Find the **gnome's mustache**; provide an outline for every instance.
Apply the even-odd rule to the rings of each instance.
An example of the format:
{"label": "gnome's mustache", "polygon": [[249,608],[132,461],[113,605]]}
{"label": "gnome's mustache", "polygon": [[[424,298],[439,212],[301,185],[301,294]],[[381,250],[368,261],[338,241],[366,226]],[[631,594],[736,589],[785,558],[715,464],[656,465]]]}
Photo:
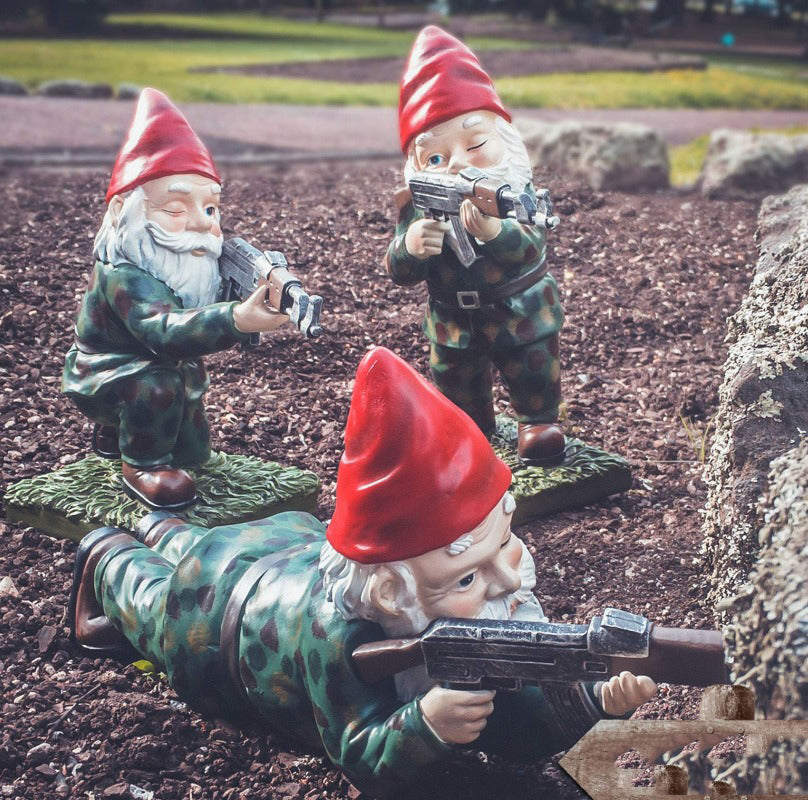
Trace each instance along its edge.
{"label": "gnome's mustache", "polygon": [[175,253],[185,253],[197,250],[204,250],[206,254],[218,260],[222,250],[223,236],[217,236],[213,234],[188,231],[173,233],[167,231],[154,221],[147,220],[145,226],[155,243]]}

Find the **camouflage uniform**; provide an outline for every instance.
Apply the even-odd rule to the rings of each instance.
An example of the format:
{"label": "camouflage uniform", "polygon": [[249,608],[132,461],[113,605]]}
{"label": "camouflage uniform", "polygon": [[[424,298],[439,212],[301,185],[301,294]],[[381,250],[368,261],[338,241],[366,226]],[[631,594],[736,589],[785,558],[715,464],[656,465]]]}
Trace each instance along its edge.
{"label": "camouflage uniform", "polygon": [[235,329],[232,310],[235,303],[219,303],[195,309],[183,309],[181,301],[167,285],[140,268],[128,264],[112,265],[97,261],[82,303],[75,328],[76,342],[67,353],[62,388],[85,415],[99,423],[119,427],[119,443],[123,459],[134,466],[147,468],[165,463],[178,467],[204,463],[210,455],[210,435],[202,399],[209,382],[201,356],[228,348],[249,338]]}
{"label": "camouflage uniform", "polygon": [[529,423],[556,422],[560,400],[560,376],[558,336],[564,317],[555,280],[548,272],[533,285],[508,297],[475,310],[465,310],[436,296],[466,291],[487,292],[541,266],[546,258],[544,229],[533,226],[524,226],[513,220],[503,220],[501,234],[485,244],[472,243],[480,257],[468,269],[462,265],[446,240],[441,254],[420,261],[407,252],[404,241],[410,224],[425,216],[409,201],[400,210],[394,239],[388,249],[385,260],[388,271],[397,284],[410,286],[426,279],[430,292],[423,328],[431,344],[431,368],[433,379],[440,391],[471,416],[486,433],[493,429],[492,363],[497,367],[509,392],[511,403],[519,421]]}
{"label": "camouflage uniform", "polygon": [[[362,682],[353,671],[350,655],[361,643],[387,638],[377,624],[361,620],[347,622],[325,597],[318,567],[326,527],[308,513],[287,512],[263,520],[209,529],[180,524],[168,530],[152,550],[136,542],[110,549],[95,570],[95,591],[105,613],[141,654],[163,669],[180,697],[206,714],[239,719],[249,715],[274,731],[322,751],[361,788],[375,795],[390,793],[404,781],[413,781],[424,767],[444,759],[453,749],[435,736],[425,722],[417,699],[406,703],[397,698],[393,680],[371,685]],[[572,734],[562,730],[541,689],[529,688],[517,693],[498,693],[494,712],[475,748],[505,755],[535,759],[550,755],[570,745],[594,720]],[[252,577],[248,572],[266,553],[272,556]],[[223,620],[236,621],[232,638],[224,635]],[[587,696],[591,702],[593,688],[587,684]]]}

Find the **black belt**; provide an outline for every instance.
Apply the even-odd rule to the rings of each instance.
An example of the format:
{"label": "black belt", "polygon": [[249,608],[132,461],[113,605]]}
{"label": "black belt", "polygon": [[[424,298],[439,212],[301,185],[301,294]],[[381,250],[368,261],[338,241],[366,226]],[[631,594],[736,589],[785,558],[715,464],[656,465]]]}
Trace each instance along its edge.
{"label": "black belt", "polygon": [[247,693],[240,675],[238,653],[240,629],[245,605],[257,583],[275,563],[289,557],[292,551],[296,556],[312,548],[312,544],[290,550],[284,550],[261,557],[252,564],[237,581],[227,602],[223,614],[220,635],[219,656],[232,683],[238,694],[246,701]]}
{"label": "black belt", "polygon": [[428,282],[428,290],[431,299],[464,310],[475,310],[484,305],[488,305],[517,294],[532,286],[545,276],[548,268],[545,261],[534,269],[515,278],[493,287],[482,290],[449,291],[436,286],[433,282]]}

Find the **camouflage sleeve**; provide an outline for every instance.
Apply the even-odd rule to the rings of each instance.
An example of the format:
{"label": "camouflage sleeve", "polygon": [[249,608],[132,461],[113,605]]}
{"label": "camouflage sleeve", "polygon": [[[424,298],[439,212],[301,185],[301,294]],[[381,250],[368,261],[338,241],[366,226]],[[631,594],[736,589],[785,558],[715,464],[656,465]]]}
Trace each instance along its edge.
{"label": "camouflage sleeve", "polygon": [[427,267],[428,259],[422,260],[416,258],[407,251],[404,241],[407,231],[412,223],[424,217],[411,202],[407,202],[399,212],[395,237],[389,246],[385,258],[385,265],[388,272],[395,283],[401,285],[413,285],[425,279],[427,275]]}
{"label": "camouflage sleeve", "polygon": [[371,686],[364,683],[355,674],[348,654],[354,649],[349,643],[339,661],[326,665],[324,670],[308,670],[306,678],[315,719],[324,746],[330,759],[360,788],[374,797],[382,797],[401,788],[401,784],[415,780],[422,769],[443,759],[452,751],[452,747],[438,739],[425,722],[417,699],[404,704],[397,698],[392,680]]}
{"label": "camouflage sleeve", "polygon": [[513,219],[507,219],[502,221],[502,229],[499,235],[494,239],[481,245],[481,250],[499,265],[519,268],[541,264],[545,260],[546,249],[544,229],[534,225],[523,225]]}
{"label": "camouflage sleeve", "polygon": [[126,264],[105,270],[104,294],[126,329],[152,353],[178,359],[192,358],[227,349],[240,341],[248,341],[249,335],[236,330],[233,318],[234,302],[216,303],[199,308],[185,309],[178,307],[168,287],[141,269]]}

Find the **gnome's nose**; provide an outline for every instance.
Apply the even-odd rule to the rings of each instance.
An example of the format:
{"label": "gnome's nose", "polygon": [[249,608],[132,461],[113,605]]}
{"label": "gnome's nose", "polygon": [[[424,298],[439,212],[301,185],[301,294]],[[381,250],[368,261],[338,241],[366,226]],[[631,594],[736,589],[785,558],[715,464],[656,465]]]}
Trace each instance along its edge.
{"label": "gnome's nose", "polygon": [[492,569],[493,574],[489,583],[488,592],[489,599],[495,599],[504,595],[510,594],[518,590],[521,585],[521,578],[517,570],[510,566],[502,555],[499,555]]}
{"label": "gnome's nose", "polygon": [[204,213],[204,211],[196,210],[194,213],[190,214],[187,226],[187,230],[199,233],[206,233],[210,231],[214,222],[214,218]]}

